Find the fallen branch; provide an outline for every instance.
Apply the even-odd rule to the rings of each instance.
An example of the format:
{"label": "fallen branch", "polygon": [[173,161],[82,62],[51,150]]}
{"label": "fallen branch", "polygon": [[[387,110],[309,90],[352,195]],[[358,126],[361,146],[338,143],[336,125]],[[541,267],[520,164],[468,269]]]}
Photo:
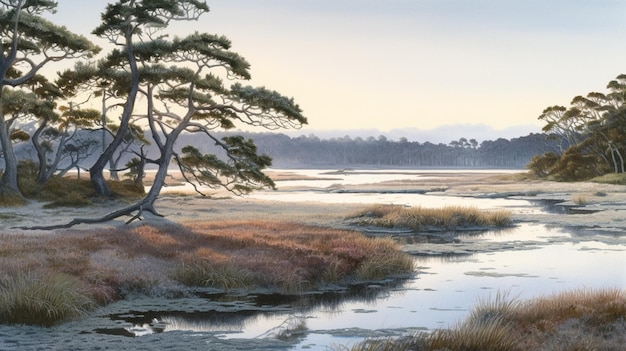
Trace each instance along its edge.
{"label": "fallen branch", "polygon": [[[132,218],[124,224],[128,224],[138,219],[142,220],[143,211],[147,211],[157,216],[162,217],[154,208],[152,205],[147,205],[145,199],[144,200],[130,206],[110,212],[103,216],[98,218],[76,218],[66,224],[62,224],[45,226],[33,226],[13,227],[13,229],[32,230],[44,230],[67,229],[80,224],[94,224],[107,222],[123,216],[129,216]],[[133,214],[136,210],[138,214]]]}

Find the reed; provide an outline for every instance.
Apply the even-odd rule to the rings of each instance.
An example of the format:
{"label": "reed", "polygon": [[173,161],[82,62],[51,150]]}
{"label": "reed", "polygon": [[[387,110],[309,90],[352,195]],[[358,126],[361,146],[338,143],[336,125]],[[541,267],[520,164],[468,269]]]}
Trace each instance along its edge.
{"label": "reed", "polygon": [[510,225],[511,221],[511,212],[507,210],[486,211],[482,211],[474,207],[454,206],[450,206],[438,208],[407,207],[395,205],[377,205],[361,211],[351,216],[351,218],[359,219],[361,224],[368,225],[373,225],[385,227],[400,227],[409,228],[418,231],[426,227],[442,227],[448,229],[463,227],[488,226],[494,226],[501,227]]}

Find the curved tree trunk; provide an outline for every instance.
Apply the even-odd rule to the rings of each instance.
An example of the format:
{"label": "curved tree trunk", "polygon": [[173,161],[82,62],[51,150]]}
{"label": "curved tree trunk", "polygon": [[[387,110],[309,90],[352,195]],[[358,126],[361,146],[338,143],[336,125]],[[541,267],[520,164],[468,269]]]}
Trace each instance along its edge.
{"label": "curved tree trunk", "polygon": [[18,162],[11,143],[10,136],[9,126],[6,121],[1,107],[0,108],[0,146],[2,150],[5,165],[3,173],[0,179],[0,192],[6,196],[13,196],[23,198],[18,186]]}
{"label": "curved tree trunk", "polygon": [[128,94],[121,118],[119,128],[113,140],[102,153],[90,170],[90,175],[92,184],[97,194],[101,196],[112,196],[111,190],[104,177],[103,172],[106,165],[123,141],[128,131],[130,118],[133,112],[135,102],[139,89],[139,75],[137,62],[134,55],[132,37],[132,30],[130,30],[125,34],[126,46],[131,75],[131,80]]}
{"label": "curved tree trunk", "polygon": [[37,182],[41,185],[47,181],[47,170],[46,153],[45,151],[39,142],[39,138],[43,131],[47,126],[47,120],[43,120],[40,125],[34,133],[31,139],[32,144],[36,152],[39,164],[38,167],[38,171]]}

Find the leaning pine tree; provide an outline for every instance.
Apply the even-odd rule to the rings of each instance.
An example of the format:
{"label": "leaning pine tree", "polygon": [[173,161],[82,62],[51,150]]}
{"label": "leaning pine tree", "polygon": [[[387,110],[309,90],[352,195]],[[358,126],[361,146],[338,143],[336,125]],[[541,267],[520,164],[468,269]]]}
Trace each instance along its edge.
{"label": "leaning pine tree", "polygon": [[[76,219],[64,226],[71,226],[75,224],[107,221],[125,215],[146,211],[158,215],[154,205],[164,184],[168,168],[174,159],[187,180],[195,185],[214,187],[223,187],[236,194],[246,193],[258,187],[274,187],[273,181],[261,171],[271,165],[271,159],[265,155],[258,155],[256,147],[251,140],[236,136],[217,138],[214,132],[232,129],[244,125],[269,129],[296,128],[307,122],[295,101],[267,88],[246,86],[238,81],[250,79],[249,63],[238,54],[230,50],[231,42],[224,36],[196,32],[185,37],[175,37],[169,40],[165,35],[156,36],[152,32],[149,38],[109,54],[107,71],[115,85],[128,84],[137,91],[128,95],[130,100],[123,112],[123,118],[138,97],[147,104],[145,108],[137,109],[146,112],[128,114],[133,121],[147,125],[153,143],[157,146],[159,154],[155,156],[145,156],[141,163],[154,162],[158,167],[153,185],[144,198],[134,204],[110,213],[102,218],[90,219]],[[223,158],[210,154],[203,154],[194,146],[183,147],[180,155],[175,148],[178,138],[184,132],[201,134],[223,150]],[[162,1],[158,4],[171,3],[179,6],[188,5],[199,6],[197,2]],[[109,13],[114,9],[122,5],[109,5]],[[126,7],[137,3],[125,1]]]}

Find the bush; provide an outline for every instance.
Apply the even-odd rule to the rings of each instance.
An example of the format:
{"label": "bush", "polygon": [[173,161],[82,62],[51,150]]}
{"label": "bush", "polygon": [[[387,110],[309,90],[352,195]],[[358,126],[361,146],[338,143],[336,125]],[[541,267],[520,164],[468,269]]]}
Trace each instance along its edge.
{"label": "bush", "polygon": [[534,156],[526,167],[531,175],[540,178],[544,178],[549,176],[552,172],[552,170],[560,158],[560,156],[552,152],[549,152],[542,155]]}

